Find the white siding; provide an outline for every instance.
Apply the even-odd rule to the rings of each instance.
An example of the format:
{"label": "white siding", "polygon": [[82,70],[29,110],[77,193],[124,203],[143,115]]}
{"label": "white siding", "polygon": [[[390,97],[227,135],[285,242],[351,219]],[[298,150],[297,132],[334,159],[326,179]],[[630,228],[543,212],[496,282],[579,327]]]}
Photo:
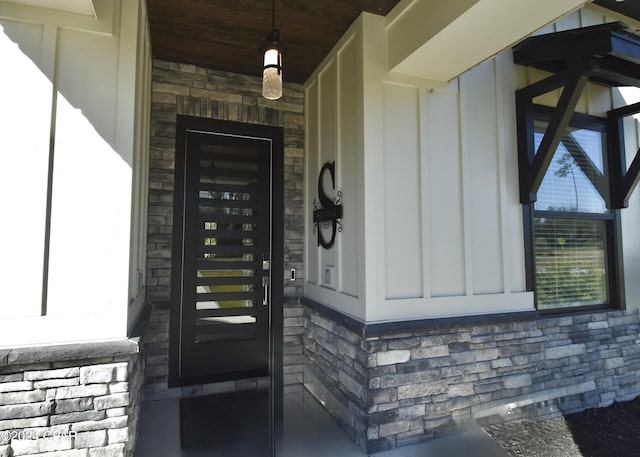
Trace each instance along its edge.
{"label": "white siding", "polygon": [[337,253],[339,269],[338,274],[338,290],[343,294],[356,298],[360,296],[360,265],[358,240],[360,235],[359,230],[360,226],[358,206],[361,195],[361,185],[358,172],[358,159],[357,96],[358,84],[356,79],[358,74],[357,65],[357,54],[356,42],[352,39],[347,42],[338,54],[338,78],[340,82],[338,89],[339,110],[337,120],[339,131],[338,151],[336,179],[340,186],[336,188],[342,191],[342,199],[348,223],[344,224],[336,242],[338,249]]}
{"label": "white siding", "polygon": [[515,90],[519,87],[517,75],[510,53],[503,53],[495,58],[496,108],[496,118],[504,121],[497,126],[498,150],[498,164],[500,180],[500,193],[501,225],[504,236],[503,262],[504,284],[504,292],[524,291],[526,287],[523,266],[525,261],[523,240],[522,209],[519,198],[519,180],[516,171],[518,169],[517,140],[515,133],[515,125],[507,120],[515,120],[516,114],[514,99]]}
{"label": "white siding", "polygon": [[[449,84],[433,88],[423,81],[385,73],[383,28],[375,17],[365,15],[356,23],[307,84],[307,249],[308,275],[304,294],[315,300],[368,321],[489,313],[532,309],[532,295],[524,291],[523,233],[517,193],[517,156],[515,152],[515,116],[513,92],[517,82],[513,64],[504,60],[487,62]],[[346,231],[337,235],[337,249],[325,250],[317,247],[312,230],[312,201],[317,198],[316,181],[321,164],[334,159],[337,149],[336,166],[338,177],[336,188],[344,190],[345,215],[343,221]],[[362,55],[367,56],[359,87],[358,58],[347,63],[346,56],[358,55],[356,46],[362,46]],[[333,265],[340,284],[324,284],[324,271]],[[353,206],[366,209],[368,226],[363,224]],[[362,105],[351,94],[363,90]],[[353,161],[360,153],[360,144],[364,145],[364,159]],[[360,286],[362,277],[366,277],[365,294]],[[367,247],[366,252],[359,251],[363,238]],[[359,122],[363,125],[362,138],[359,142]]]}
{"label": "white siding", "polygon": [[[113,37],[71,30],[58,29],[56,64],[57,88],[54,163],[53,167],[48,295],[48,314],[55,315],[91,314],[96,310],[87,304],[87,299],[95,295],[103,272],[109,279],[116,269],[120,270],[111,293],[103,296],[106,300],[105,307],[115,308],[128,298],[122,294],[121,283],[126,284],[126,271],[122,271],[122,248],[126,249],[129,234],[124,225],[113,223],[124,218],[128,222],[129,205],[121,206],[130,194],[131,168],[114,150],[116,110],[117,68],[112,62],[117,62],[117,51]],[[101,60],[91,59],[93,53],[103,56]],[[113,186],[113,180],[124,185]]]}
{"label": "white siding", "polygon": [[145,303],[146,276],[147,219],[149,167],[150,119],[152,54],[147,12],[145,2],[134,3],[128,6],[138,10],[137,15],[128,13],[126,17],[136,22],[136,29],[130,32],[137,32],[137,46],[134,53],[129,57],[136,69],[134,95],[133,164],[133,195],[131,213],[131,250],[129,272],[129,294],[128,329],[132,329]]}
{"label": "white siding", "polygon": [[[319,78],[320,102],[320,122],[319,126],[320,138],[318,161],[318,171],[326,163],[334,162],[337,158],[338,136],[337,108],[338,104],[338,79],[336,59],[332,59],[322,71]],[[336,289],[336,284],[340,269],[338,267],[338,274],[336,274],[336,249],[320,249],[319,263],[318,267],[320,274],[317,282],[328,289]],[[331,178],[329,173],[323,173],[323,188],[330,198],[333,194]],[[331,236],[331,228],[318,228],[323,234],[325,240],[329,240]],[[336,182],[336,190],[340,190],[340,183]],[[316,184],[319,176],[316,172],[315,177]],[[342,168],[338,162],[337,169]],[[318,199],[317,186],[315,193]]]}
{"label": "white siding", "polygon": [[[526,291],[522,209],[519,201],[515,90],[547,77],[547,73],[514,65],[510,49],[445,84],[387,72],[384,54],[384,30],[373,17],[364,14],[334,51],[344,56],[358,53],[344,50],[347,41],[361,47],[364,57],[362,85],[348,76],[345,59],[340,60],[336,86],[328,83],[327,75],[335,75],[333,52],[307,83],[308,122],[307,139],[307,206],[316,196],[315,183],[320,166],[337,150],[338,188],[348,183],[358,183],[352,192],[359,207],[366,209],[366,224],[353,215],[350,201],[345,200],[344,226],[357,229],[347,237],[339,233],[337,256],[316,247],[315,242],[307,244],[307,260],[312,265],[317,258],[317,271],[309,268],[305,295],[369,322],[533,310],[533,294]],[[638,306],[640,290],[633,279],[640,270],[640,245],[634,235],[640,226],[640,197],[635,193],[629,209],[623,210],[625,272],[629,306]],[[601,116],[613,107],[611,90],[590,83],[578,104],[581,111]],[[591,10],[582,10],[537,33],[550,32],[602,22],[606,19]],[[335,260],[342,281],[336,293],[321,285],[322,272],[329,260]],[[359,298],[357,305],[347,300],[345,291],[357,283],[358,274],[367,279],[353,296]],[[535,102],[555,106],[561,90],[539,97]],[[346,164],[345,159],[354,148],[356,158],[361,152],[358,143],[364,145],[363,160]],[[638,143],[638,130],[632,127],[629,150],[635,153]],[[361,90],[364,98],[342,101],[345,94]],[[336,126],[329,120],[335,111],[334,96],[340,99]],[[317,85],[331,89],[321,90],[315,99]],[[357,251],[364,238],[366,250]]]}
{"label": "white siding", "polygon": [[501,55],[498,59],[485,62],[449,84],[432,90],[417,81],[415,86],[385,83],[384,128],[385,255],[386,289],[383,302],[379,301],[374,313],[367,315],[376,320],[479,314],[533,309],[532,295],[525,290],[522,222],[518,199],[514,96],[516,77],[513,63]]}
{"label": "white siding", "polygon": [[[427,115],[423,124],[432,132],[441,132],[437,135],[425,135],[426,151],[425,166],[427,175],[425,175],[429,217],[426,226],[429,236],[429,248],[428,259],[431,273],[429,279],[430,295],[434,297],[466,295],[465,280],[465,258],[462,184],[462,166],[458,125],[458,98],[456,81],[454,85],[456,92],[433,93],[429,95],[425,103]],[[441,259],[442,265],[434,265],[432,259]]]}
{"label": "white siding", "polygon": [[[357,133],[361,130],[362,102],[361,92],[362,67],[359,61],[361,57],[360,36],[355,32],[360,28],[357,22],[344,37],[307,85],[305,95],[306,141],[305,150],[313,152],[305,154],[305,190],[306,246],[305,259],[306,265],[305,292],[307,296],[356,317],[363,317],[362,287],[365,268],[362,252],[363,222],[362,137]],[[335,161],[335,190],[333,190],[329,173],[324,173],[324,191],[330,198],[337,197],[337,191],[341,192],[344,213],[342,231],[337,234],[334,246],[330,250],[318,246],[316,229],[313,224],[313,202],[318,200],[318,176],[323,165]],[[325,241],[331,238],[331,228],[321,228]]]}
{"label": "white siding", "polygon": [[[45,29],[44,24],[34,24],[0,19],[0,54],[5,64],[0,72],[0,87],[5,88],[2,92],[0,150],[3,158],[0,167],[0,198],[3,222],[0,229],[0,313],[5,318],[40,315],[42,294],[47,197],[47,186],[49,170],[49,135],[51,123],[52,71],[42,57]],[[35,109],[41,106],[45,109]]]}
{"label": "white siding", "polygon": [[384,205],[381,209],[384,213],[384,233],[385,265],[392,266],[386,268],[386,298],[417,298],[423,296],[422,219],[419,117],[419,91],[415,88],[392,84],[384,84],[384,123],[385,127],[384,142]]}
{"label": "white siding", "polygon": [[[0,7],[0,37],[4,66],[0,81],[3,103],[0,114],[3,121],[2,150],[8,158],[11,180],[2,180],[0,196],[2,207],[12,211],[14,223],[10,229],[0,228],[0,290],[0,346],[76,341],[124,337],[127,333],[129,314],[132,322],[144,300],[144,287],[136,270],[144,271],[144,228],[146,209],[146,171],[148,156],[148,102],[150,50],[144,2],[110,0],[96,3],[96,17],[4,3]],[[51,183],[50,220],[47,224],[47,183]],[[40,315],[44,295],[47,312]]]}
{"label": "white siding", "polygon": [[[305,268],[306,276],[305,280],[308,284],[319,285],[320,281],[319,257],[320,251],[317,247],[317,234],[313,232],[313,225],[308,222],[313,220],[313,212],[314,208],[311,202],[316,197],[317,179],[319,171],[318,162],[318,156],[314,154],[313,158],[306,155],[305,168],[306,184],[306,194],[310,197],[306,199],[307,204],[305,208],[306,234],[306,244],[307,248],[305,258],[306,263]],[[319,110],[319,103],[318,82],[316,80],[306,88],[305,97],[305,117],[306,123],[305,132],[306,150],[319,151],[319,146],[318,136],[319,134],[318,116]],[[313,175],[316,179],[310,179]]]}
{"label": "white siding", "polygon": [[464,74],[460,79],[461,113],[460,132],[462,137],[463,189],[465,202],[464,213],[465,238],[467,242],[467,262],[469,266],[469,273],[467,288],[467,295],[499,293],[504,291],[502,248],[503,233],[501,229],[500,182],[498,171],[499,161],[496,134],[498,130],[496,124],[498,117],[495,100],[495,74],[492,62],[487,62]]}

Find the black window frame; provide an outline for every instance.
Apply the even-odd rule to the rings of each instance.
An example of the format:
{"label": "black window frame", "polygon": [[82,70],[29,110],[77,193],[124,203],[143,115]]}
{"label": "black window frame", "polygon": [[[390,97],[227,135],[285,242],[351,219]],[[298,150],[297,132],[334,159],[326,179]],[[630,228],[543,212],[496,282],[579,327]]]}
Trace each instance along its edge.
{"label": "black window frame", "polygon": [[[622,255],[622,238],[620,209],[612,206],[612,198],[614,192],[615,180],[611,173],[616,165],[615,154],[610,153],[612,146],[611,142],[616,132],[610,132],[610,124],[607,119],[574,111],[568,125],[572,127],[596,131],[605,135],[604,148],[603,154],[605,181],[607,189],[604,198],[609,211],[605,213],[572,212],[535,210],[535,201],[523,203],[523,221],[525,245],[526,279],[526,286],[528,291],[533,291],[535,307],[540,314],[562,314],[589,311],[626,308],[624,289]],[[556,218],[588,220],[587,219],[603,220],[605,225],[605,241],[606,283],[608,299],[607,303],[580,306],[570,306],[540,309],[538,303],[538,292],[536,275],[535,226],[535,218],[541,216]],[[532,124],[525,129],[527,135],[533,135],[535,131],[533,125],[535,121],[551,122],[554,108],[535,104],[531,104],[527,121]],[[534,138],[527,138],[524,140],[532,144]],[[521,176],[530,171],[520,169]]]}
{"label": "black window frame", "polygon": [[[532,237],[531,226],[534,222],[532,207],[545,174],[563,133],[571,121],[577,119],[576,108],[589,82],[611,88],[630,86],[640,88],[640,37],[631,27],[621,22],[608,22],[603,24],[531,36],[513,47],[513,64],[536,68],[552,74],[515,91],[519,172],[519,194],[524,213],[527,286],[527,290],[535,290]],[[606,113],[606,142],[608,170],[607,206],[613,215],[607,251],[609,274],[609,304],[602,307],[624,309],[626,305],[620,210],[628,206],[630,197],[640,182],[640,148],[636,151],[631,162],[627,154],[633,152],[625,146],[625,118],[640,113],[640,102],[613,107]],[[533,107],[535,98],[561,89],[555,108],[548,108],[553,111],[552,119],[540,145],[538,152],[534,151]],[[592,181],[603,195],[604,185],[599,177]],[[578,307],[566,309],[574,311]]]}

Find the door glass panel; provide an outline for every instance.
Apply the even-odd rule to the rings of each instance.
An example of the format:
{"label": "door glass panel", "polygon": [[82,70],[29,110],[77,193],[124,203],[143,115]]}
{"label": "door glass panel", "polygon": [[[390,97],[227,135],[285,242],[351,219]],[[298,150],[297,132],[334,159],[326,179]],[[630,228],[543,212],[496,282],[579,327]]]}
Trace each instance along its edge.
{"label": "door glass panel", "polygon": [[250,297],[255,290],[254,277],[254,270],[246,269],[228,269],[226,270],[198,270],[198,278],[196,284],[196,309],[214,309],[245,308],[254,306],[256,300]]}
{"label": "door glass panel", "polygon": [[228,206],[222,207],[216,207],[200,206],[200,214],[211,215],[219,215],[242,216],[254,216],[255,214],[253,208],[237,208]]}
{"label": "door glass panel", "polygon": [[259,215],[257,210],[258,198],[255,187],[259,180],[259,169],[256,149],[235,149],[231,151],[215,145],[202,145],[199,167],[198,214],[202,222],[199,239],[198,262],[196,289],[196,324],[195,343],[207,343],[256,338],[256,315],[238,311],[254,309],[262,295],[261,278],[257,277],[256,268],[262,259],[258,253],[259,243],[257,235]]}
{"label": "door glass panel", "polygon": [[197,236],[195,298],[193,305],[195,312],[195,329],[193,337],[196,343],[212,343],[256,338],[263,302],[269,287],[264,285],[263,260],[262,231],[268,224],[268,210],[264,210],[264,185],[269,182],[264,179],[264,151],[260,152],[260,147],[240,141],[231,148],[225,138],[219,143],[210,144],[206,141],[199,143],[199,154],[194,164],[194,177],[198,184],[196,209],[198,219]]}
{"label": "door glass panel", "polygon": [[247,299],[243,300],[239,299],[240,300],[221,300],[199,301],[196,304],[196,309],[199,310],[223,309],[238,308],[247,308],[255,306],[255,300],[251,299]]}
{"label": "door glass panel", "polygon": [[255,195],[251,193],[245,192],[217,192],[204,190],[200,190],[199,195],[201,199],[217,200],[234,201],[250,201],[255,200]]}
{"label": "door glass panel", "polygon": [[235,324],[233,325],[241,324],[256,323],[256,317],[251,315],[241,315],[239,316],[231,316],[217,317],[201,318],[198,320],[197,325],[202,326],[208,325],[229,324]]}
{"label": "door glass panel", "polygon": [[[206,220],[204,223],[204,231],[245,231],[243,232],[251,231],[255,231],[257,228],[255,224],[249,223],[226,223],[218,221],[216,222]],[[227,234],[228,237],[232,234]]]}
{"label": "door glass panel", "polygon": [[[238,292],[238,286],[231,284],[219,284],[215,285],[196,286],[196,293],[211,293],[234,292]],[[241,292],[251,292],[255,289],[253,284],[245,284],[241,286],[242,288]]]}
{"label": "door glass panel", "polygon": [[227,253],[203,252],[201,257],[202,259],[219,261],[234,262],[245,262],[254,260],[253,254],[247,253],[239,254]]}
{"label": "door glass panel", "polygon": [[255,300],[251,299],[252,300],[218,300],[219,307],[224,309],[235,308],[247,308],[255,306]]}
{"label": "door glass panel", "polygon": [[249,277],[254,277],[254,270],[250,269],[215,269],[217,270],[209,269],[198,269],[198,278],[226,278]]}

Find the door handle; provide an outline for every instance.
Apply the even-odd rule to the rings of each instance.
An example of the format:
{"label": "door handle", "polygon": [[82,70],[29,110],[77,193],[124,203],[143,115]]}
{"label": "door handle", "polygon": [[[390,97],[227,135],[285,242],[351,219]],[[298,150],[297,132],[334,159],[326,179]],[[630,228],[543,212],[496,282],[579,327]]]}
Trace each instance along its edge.
{"label": "door handle", "polygon": [[267,306],[269,301],[269,277],[267,276],[263,276],[262,278],[263,294],[263,306]]}
{"label": "door handle", "polygon": [[264,274],[266,271],[266,276],[262,276],[263,296],[263,306],[267,306],[269,303],[269,284],[270,276],[269,272],[270,268],[270,253],[263,253],[263,257],[262,268]]}

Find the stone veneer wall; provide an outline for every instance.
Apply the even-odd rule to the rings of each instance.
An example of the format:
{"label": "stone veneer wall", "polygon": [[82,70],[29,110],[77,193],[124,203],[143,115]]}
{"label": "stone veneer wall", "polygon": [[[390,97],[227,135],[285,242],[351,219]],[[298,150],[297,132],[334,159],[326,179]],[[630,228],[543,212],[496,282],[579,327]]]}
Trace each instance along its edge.
{"label": "stone veneer wall", "polygon": [[142,392],[144,362],[138,351],[138,340],[125,340],[116,342],[78,344],[4,350],[0,350],[0,457],[25,456],[106,457],[128,457],[133,456]]}
{"label": "stone veneer wall", "polygon": [[265,100],[261,94],[262,78],[212,70],[190,65],[154,59],[152,79],[151,134],[147,267],[147,301],[149,305],[145,343],[147,358],[145,396],[150,399],[171,396],[193,396],[221,391],[249,388],[262,380],[250,380],[206,386],[193,386],[167,390],[168,367],[170,278],[172,265],[171,256],[175,151],[176,115],[181,114],[217,119],[284,127],[284,196],[285,200],[284,265],[286,270],[296,269],[297,280],[289,281],[290,274],[285,274],[284,295],[284,354],[285,386],[301,385],[303,373],[302,348],[302,309],[296,298],[302,294],[304,277],[303,262],[304,108],[302,87],[285,81],[283,98],[276,101]]}
{"label": "stone veneer wall", "polygon": [[640,321],[638,311],[612,311],[557,317],[539,317],[534,314],[490,316],[466,319],[442,319],[405,324],[403,328],[395,324],[382,324],[369,327],[358,325],[320,305],[309,303],[304,312],[305,332],[305,386],[323,401],[356,442],[370,453],[426,440],[461,429],[471,420],[502,420],[522,417],[564,414],[632,398],[640,394]]}

